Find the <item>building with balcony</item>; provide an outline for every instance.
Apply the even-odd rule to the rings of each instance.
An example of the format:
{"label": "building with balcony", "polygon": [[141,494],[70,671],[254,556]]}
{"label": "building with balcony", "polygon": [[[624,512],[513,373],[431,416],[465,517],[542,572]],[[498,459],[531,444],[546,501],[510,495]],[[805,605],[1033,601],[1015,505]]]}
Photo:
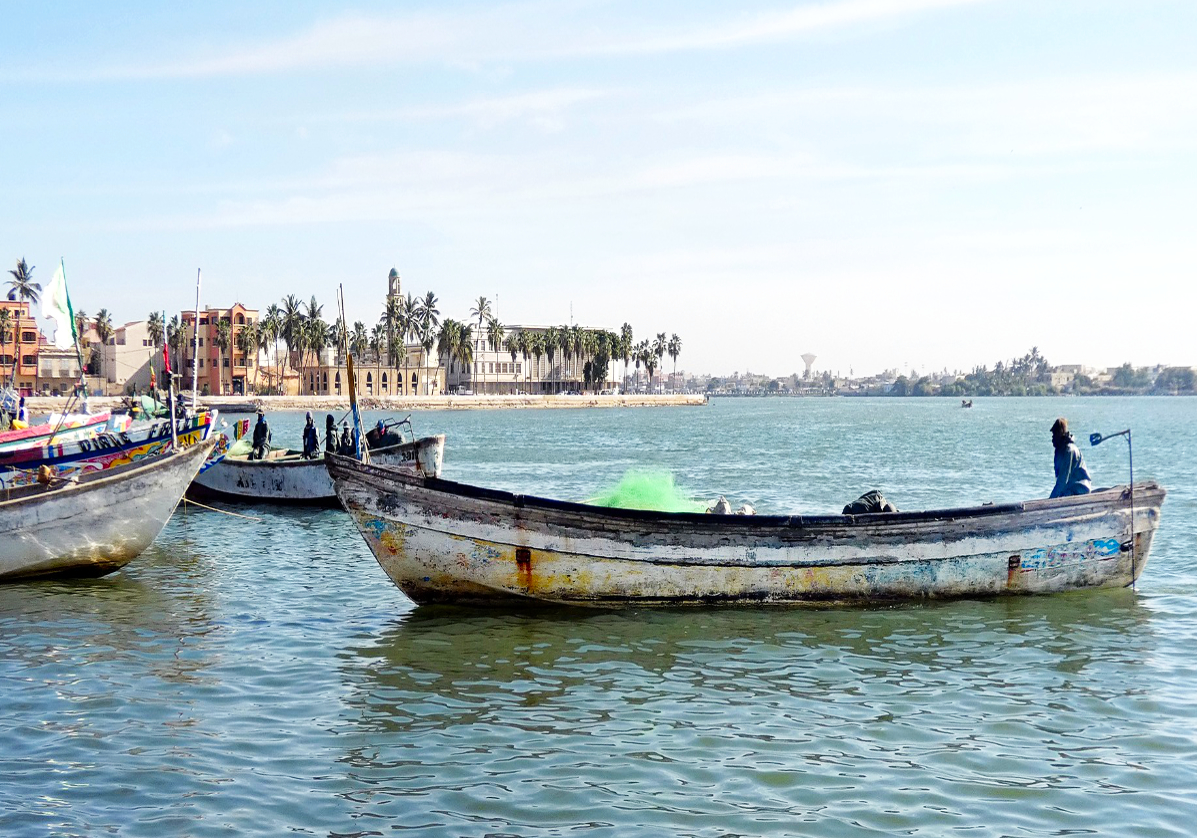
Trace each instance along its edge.
{"label": "building with balcony", "polygon": [[0,311],[6,311],[8,316],[0,315],[0,321],[6,321],[0,341],[0,381],[6,383],[13,380],[15,388],[25,395],[31,395],[37,387],[38,367],[38,357],[44,343],[44,339],[30,310],[29,301],[0,299]]}
{"label": "building with balcony", "polygon": [[[187,337],[182,368],[176,371],[181,377],[180,384],[183,389],[190,389],[194,372],[199,393],[213,395],[246,394],[257,365],[257,348],[243,353],[238,347],[238,336],[245,328],[258,322],[258,311],[246,308],[239,302],[228,308],[208,308],[199,312],[197,346],[194,339],[195,334],[196,314],[194,310],[181,312],[182,327]],[[221,350],[219,338],[222,321],[228,323],[228,350]]]}

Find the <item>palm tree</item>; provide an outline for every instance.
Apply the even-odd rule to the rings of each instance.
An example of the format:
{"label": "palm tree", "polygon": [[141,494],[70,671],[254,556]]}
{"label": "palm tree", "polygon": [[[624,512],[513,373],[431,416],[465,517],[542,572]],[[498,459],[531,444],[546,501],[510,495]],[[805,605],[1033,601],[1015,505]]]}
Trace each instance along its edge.
{"label": "palm tree", "polygon": [[522,344],[526,337],[526,333],[522,331],[518,331],[513,333],[507,337],[506,344],[508,352],[510,356],[513,370],[517,357],[520,353]]}
{"label": "palm tree", "polygon": [[384,307],[384,311],[380,320],[384,327],[388,357],[388,366],[395,367],[395,360],[392,352],[396,341],[396,334],[401,331],[404,302],[401,298],[388,296]]}
{"label": "palm tree", "polygon": [[424,355],[424,364],[429,367],[429,360],[432,349],[436,341],[436,328],[431,319],[424,319],[420,325],[419,339]]}
{"label": "palm tree", "polygon": [[624,377],[625,383],[627,378],[629,364],[633,347],[633,330],[630,324],[626,322],[622,325],[620,332],[619,339],[618,357],[621,357],[625,365],[625,372]]}
{"label": "palm tree", "polygon": [[381,355],[386,343],[386,329],[384,324],[380,322],[374,326],[370,333],[368,344],[369,349],[373,356],[376,364],[376,369],[374,379],[379,380],[381,372]]}
{"label": "palm tree", "polygon": [[41,284],[32,281],[32,273],[35,267],[28,265],[24,257],[17,261],[15,269],[8,271],[14,279],[7,281],[10,289],[9,300],[18,299],[35,304],[40,300]]}
{"label": "palm tree", "polygon": [[223,385],[224,371],[224,357],[231,345],[231,322],[226,318],[220,318],[217,324],[216,342],[220,352],[220,364],[218,368],[218,380],[219,394],[224,395]]}
{"label": "palm tree", "polygon": [[94,324],[101,347],[100,360],[101,360],[100,373],[102,377],[104,375],[103,362],[105,351],[103,347],[107,346],[109,340],[113,337],[114,331],[111,315],[106,308],[102,308],[95,317]]}
{"label": "palm tree", "polygon": [[356,361],[360,362],[369,345],[369,337],[364,325],[361,321],[356,321],[349,338],[349,350]]}
{"label": "palm tree", "polygon": [[268,346],[274,348],[274,358],[276,386],[281,391],[281,366],[279,362],[278,341],[281,337],[283,320],[283,312],[277,304],[270,304],[260,321],[262,328],[259,338],[269,338],[268,342],[263,340],[261,348],[265,350]]}
{"label": "palm tree", "polygon": [[[655,368],[660,365],[667,350],[668,344],[666,332],[657,333],[655,341],[651,345],[650,350],[657,359],[653,366]],[[650,389],[651,387],[651,371],[650,373]]]}
{"label": "palm tree", "polygon": [[499,352],[502,346],[504,331],[504,326],[493,316],[487,321],[486,330],[486,340],[492,352]]}
{"label": "palm tree", "polygon": [[[484,333],[484,322],[492,317],[492,309],[490,301],[485,296],[479,296],[470,311],[471,318],[477,318],[478,326],[477,334],[479,339],[483,339]],[[477,370],[475,370],[475,378],[477,378]]]}
{"label": "palm tree", "polygon": [[399,390],[399,394],[403,395],[403,390],[408,387],[408,354],[406,350],[407,340],[420,341],[420,304],[410,292],[401,302],[401,323],[402,331],[399,338],[404,342],[404,374],[403,385]]}
{"label": "palm tree", "polygon": [[[243,353],[246,365],[250,364],[252,357],[256,352],[259,342],[260,324],[247,323],[238,330],[235,340],[236,346],[239,352]],[[258,365],[254,363],[255,371]]]}
{"label": "palm tree", "polygon": [[550,326],[542,335],[543,339],[544,352],[547,360],[547,373],[551,381],[553,374],[553,368],[554,358],[558,345],[558,335],[555,327]]}
{"label": "palm tree", "polygon": [[11,334],[13,322],[10,310],[6,308],[0,308],[0,355],[4,354],[10,337],[15,336]]}
{"label": "palm tree", "polygon": [[451,364],[456,357],[456,350],[460,333],[460,325],[455,320],[447,318],[443,323],[439,332],[437,342],[437,350],[438,364],[443,357],[446,364]]}
{"label": "palm tree", "polygon": [[667,347],[667,351],[673,361],[674,367],[674,376],[676,380],[676,372],[677,358],[680,354],[682,343],[678,335],[674,332],[669,341]]}
{"label": "palm tree", "polygon": [[293,351],[302,343],[302,328],[303,320],[302,303],[293,295],[288,295],[282,300],[280,334],[288,350],[288,362],[292,369],[297,369],[297,361]]}
{"label": "palm tree", "polygon": [[80,342],[81,347],[85,348],[88,344],[84,337],[87,329],[87,325],[90,319],[85,310],[82,309],[74,313],[74,322],[75,332]]}
{"label": "palm tree", "polygon": [[456,355],[462,366],[463,372],[472,368],[474,358],[473,327],[469,324],[460,324],[458,329]]}
{"label": "palm tree", "polygon": [[147,336],[153,345],[155,349],[159,349],[163,346],[165,339],[163,316],[161,312],[154,311],[150,314],[147,320]]}

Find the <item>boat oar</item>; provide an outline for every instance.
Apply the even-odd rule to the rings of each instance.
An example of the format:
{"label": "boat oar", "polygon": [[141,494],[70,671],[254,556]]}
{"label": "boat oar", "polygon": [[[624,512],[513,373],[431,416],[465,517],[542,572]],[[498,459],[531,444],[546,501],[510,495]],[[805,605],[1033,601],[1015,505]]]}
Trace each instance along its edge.
{"label": "boat oar", "polygon": [[1133,460],[1133,451],[1131,429],[1128,428],[1119,432],[1104,435],[1097,432],[1091,433],[1089,439],[1091,446],[1096,446],[1106,440],[1121,436],[1125,436],[1128,446],[1128,450],[1130,481],[1130,539],[1132,558],[1132,590],[1135,590],[1136,552],[1135,547],[1134,518],[1135,514],[1134,499]]}

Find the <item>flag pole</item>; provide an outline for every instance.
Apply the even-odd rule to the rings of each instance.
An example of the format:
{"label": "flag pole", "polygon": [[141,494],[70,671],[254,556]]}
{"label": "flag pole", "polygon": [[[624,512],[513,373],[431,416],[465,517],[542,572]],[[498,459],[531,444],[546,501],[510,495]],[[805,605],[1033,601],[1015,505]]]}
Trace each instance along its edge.
{"label": "flag pole", "polygon": [[[348,350],[347,329],[342,329],[342,347],[346,361],[347,381],[350,396],[351,410],[355,425],[354,434],[355,454],[358,461],[369,462],[368,450],[363,448],[363,439],[361,419],[357,401],[356,384],[353,366],[352,357]],[[338,300],[342,324],[346,323],[344,305],[343,286],[338,284]]]}

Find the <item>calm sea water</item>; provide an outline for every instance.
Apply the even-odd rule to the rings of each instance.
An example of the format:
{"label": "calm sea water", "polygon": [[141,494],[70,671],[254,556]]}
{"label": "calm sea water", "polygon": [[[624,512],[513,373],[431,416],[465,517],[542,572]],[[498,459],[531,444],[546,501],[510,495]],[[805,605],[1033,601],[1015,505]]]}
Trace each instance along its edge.
{"label": "calm sea water", "polygon": [[[760,512],[833,512],[867,489],[879,488],[902,509],[1043,497],[1052,484],[1049,426],[1056,414],[1068,415],[1079,437],[1134,427],[1136,478],[1156,478],[1169,489],[1160,532],[1138,590],[869,608],[767,608],[521,612],[415,608],[388,582],[343,512],[240,508],[259,522],[182,509],[147,553],[121,572],[97,581],[35,583],[0,587],[0,835],[389,835],[478,836],[648,835],[1191,836],[1197,825],[1197,399],[978,399],[970,411],[951,400],[729,400],[702,408],[420,413],[416,430],[447,433],[446,472],[453,479],[578,500],[614,484],[628,467],[665,467],[696,496],[752,503]],[[1126,480],[1127,446],[1117,439],[1084,453],[1099,484]],[[299,443],[300,414],[274,416],[275,441]]]}

